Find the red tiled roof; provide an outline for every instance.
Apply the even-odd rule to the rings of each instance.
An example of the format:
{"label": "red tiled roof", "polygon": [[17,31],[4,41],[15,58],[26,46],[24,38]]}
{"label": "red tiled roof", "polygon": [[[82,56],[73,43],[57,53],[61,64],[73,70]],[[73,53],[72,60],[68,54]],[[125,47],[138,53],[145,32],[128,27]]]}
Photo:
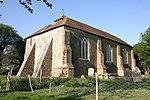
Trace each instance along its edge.
{"label": "red tiled roof", "polygon": [[55,24],[53,25],[48,25],[41,29],[35,32],[26,38],[32,37],[36,35],[38,35],[46,32],[55,28],[62,26],[66,26],[70,27],[84,31],[85,31],[92,34],[97,35],[101,37],[103,37],[116,42],[129,46],[131,46],[125,42],[117,37],[101,30],[95,28],[83,23],[77,21],[72,19],[65,16],[61,16],[61,17],[56,20],[55,19]]}

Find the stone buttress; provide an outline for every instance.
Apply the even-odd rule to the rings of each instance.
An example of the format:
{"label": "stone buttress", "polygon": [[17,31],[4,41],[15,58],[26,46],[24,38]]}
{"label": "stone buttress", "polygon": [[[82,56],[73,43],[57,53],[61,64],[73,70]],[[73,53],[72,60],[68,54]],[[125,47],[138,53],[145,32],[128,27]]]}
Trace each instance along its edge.
{"label": "stone buttress", "polygon": [[70,31],[66,29],[64,29],[64,32],[62,34],[62,47],[63,57],[62,62],[63,60],[63,67],[62,65],[63,69],[63,74],[68,77],[73,76],[74,76],[74,68],[72,64],[72,51],[70,45]]}
{"label": "stone buttress", "polygon": [[97,74],[100,75],[105,75],[106,73],[106,68],[104,64],[104,55],[102,51],[102,41],[98,39],[97,42]]}
{"label": "stone buttress", "polygon": [[118,44],[117,46],[117,70],[118,76],[124,76],[124,69],[122,59],[120,46]]}
{"label": "stone buttress", "polygon": [[23,76],[32,75],[34,69],[35,57],[35,44],[30,47],[32,48],[29,48],[27,53],[25,54],[23,63],[22,64],[17,74],[17,76]]}
{"label": "stone buttress", "polygon": [[[53,51],[56,52],[60,52],[59,59],[60,57],[59,61],[55,61],[53,61],[52,70],[52,76],[57,77],[61,76],[68,77],[74,76],[74,68],[72,64],[72,51],[70,45],[70,32],[63,27],[63,29],[59,31],[59,35],[61,35],[61,39],[60,40],[56,40],[60,42],[61,42],[59,46],[61,48],[57,51],[55,50]],[[54,55],[53,54],[54,58],[53,59],[55,60],[56,57],[55,58],[56,54],[55,56],[55,52]],[[56,64],[53,63],[56,63],[57,63],[57,67]]]}
{"label": "stone buttress", "polygon": [[134,52],[135,51],[131,50],[131,66],[132,72],[135,72],[136,70],[136,60],[134,58]]}
{"label": "stone buttress", "polygon": [[47,40],[47,42],[43,48],[43,51],[42,49],[35,64],[34,65],[34,71],[32,75],[32,77],[38,77],[40,73],[41,68],[42,70],[42,76],[51,76],[51,72],[52,62],[52,47],[53,39],[51,38],[50,37],[48,42]]}

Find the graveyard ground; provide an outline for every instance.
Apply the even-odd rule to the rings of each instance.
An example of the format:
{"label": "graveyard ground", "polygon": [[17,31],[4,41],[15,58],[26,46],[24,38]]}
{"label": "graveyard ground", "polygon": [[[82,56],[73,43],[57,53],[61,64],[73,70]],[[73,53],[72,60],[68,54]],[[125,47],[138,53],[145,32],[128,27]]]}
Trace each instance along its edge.
{"label": "graveyard ground", "polygon": [[[0,92],[0,100],[95,100],[95,86],[94,78],[81,79],[79,78],[71,78],[67,80],[66,79],[61,83],[59,83],[55,81],[55,86],[52,86],[51,91],[50,93],[48,86],[47,88],[33,90],[35,91],[32,94],[31,91],[16,91],[14,90],[10,91],[6,91],[1,85]],[[146,75],[146,79],[142,82],[128,82],[124,81],[121,77],[120,79],[106,80],[100,79],[99,82],[99,100],[150,100],[150,77]],[[87,82],[89,82],[91,83],[93,81],[92,85]],[[78,84],[79,81],[82,84]],[[2,85],[2,78],[1,80],[0,79]]]}

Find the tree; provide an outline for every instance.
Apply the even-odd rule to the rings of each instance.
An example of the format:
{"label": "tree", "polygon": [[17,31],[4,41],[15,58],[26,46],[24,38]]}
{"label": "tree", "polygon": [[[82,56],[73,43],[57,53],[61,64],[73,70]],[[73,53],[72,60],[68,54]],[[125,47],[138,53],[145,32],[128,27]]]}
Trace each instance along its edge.
{"label": "tree", "polygon": [[134,50],[139,57],[140,61],[140,66],[144,68],[146,72],[146,73],[150,73],[150,27],[143,33],[141,33],[141,39],[139,43],[134,46]]}
{"label": "tree", "polygon": [[16,66],[22,65],[21,64],[23,60],[24,51],[25,43],[22,37],[18,35],[14,29],[10,26],[2,24],[0,24],[0,70],[3,65],[3,67],[5,66],[9,66],[13,65]]}
{"label": "tree", "polygon": [[[29,11],[31,13],[33,13],[33,8],[32,10],[31,5],[33,4],[32,1],[34,0],[18,0],[21,5],[23,5],[23,7]],[[52,9],[52,4],[47,0],[35,0],[38,1],[43,2],[47,7]],[[4,1],[5,0],[0,0],[1,5]],[[0,14],[0,16],[1,16],[1,15]]]}

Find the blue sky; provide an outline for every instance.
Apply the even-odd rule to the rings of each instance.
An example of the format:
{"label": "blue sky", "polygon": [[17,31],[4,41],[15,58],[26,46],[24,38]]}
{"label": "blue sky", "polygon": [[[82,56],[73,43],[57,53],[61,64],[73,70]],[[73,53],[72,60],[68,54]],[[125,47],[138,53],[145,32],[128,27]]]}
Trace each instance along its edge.
{"label": "blue sky", "polygon": [[135,44],[139,42],[140,34],[146,30],[150,25],[150,0],[49,0],[53,5],[53,9],[51,9],[47,8],[44,4],[35,0],[33,0],[33,3],[32,8],[34,9],[34,13],[32,14],[30,13],[19,4],[18,0],[4,0],[4,4],[0,4],[0,13],[2,16],[0,19],[0,23],[6,24],[12,26],[17,32],[20,35],[24,38],[39,29],[49,24],[53,24],[53,21],[62,15],[62,9],[66,10],[65,11],[65,15],[71,18],[87,24],[102,30],[110,33],[120,38],[125,41],[131,45]]}

